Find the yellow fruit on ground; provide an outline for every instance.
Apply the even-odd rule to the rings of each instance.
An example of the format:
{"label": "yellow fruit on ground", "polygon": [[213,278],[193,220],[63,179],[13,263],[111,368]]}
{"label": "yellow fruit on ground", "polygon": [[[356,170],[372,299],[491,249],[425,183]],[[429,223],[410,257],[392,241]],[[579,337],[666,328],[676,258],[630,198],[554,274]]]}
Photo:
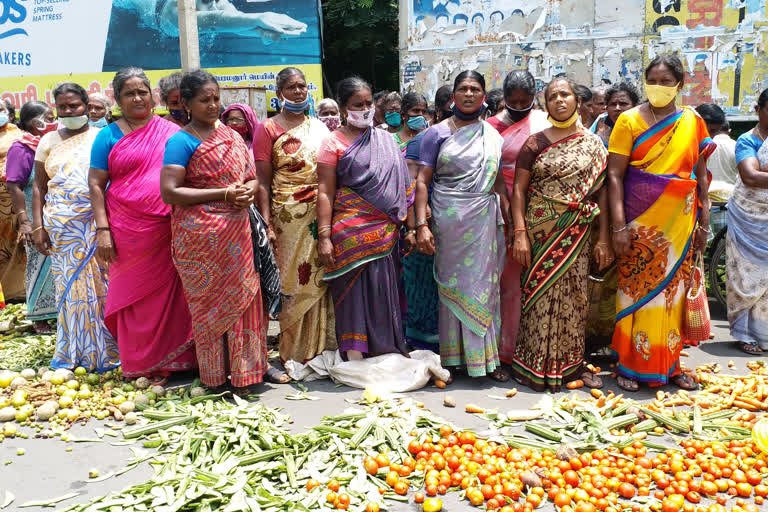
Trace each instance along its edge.
{"label": "yellow fruit on ground", "polygon": [[442,500],[438,498],[429,498],[424,501],[422,507],[424,512],[438,512],[442,510]]}

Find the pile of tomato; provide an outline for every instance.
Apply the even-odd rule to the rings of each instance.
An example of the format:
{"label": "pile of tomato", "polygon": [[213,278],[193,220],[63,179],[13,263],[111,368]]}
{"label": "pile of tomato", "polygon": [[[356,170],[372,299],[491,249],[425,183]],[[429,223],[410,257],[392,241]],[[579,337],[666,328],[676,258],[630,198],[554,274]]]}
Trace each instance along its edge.
{"label": "pile of tomato", "polygon": [[381,476],[387,467],[386,482],[398,495],[408,494],[411,475],[424,475],[424,488],[414,495],[414,501],[421,504],[427,496],[433,497],[457,490],[474,506],[502,512],[530,512],[549,500],[562,512],[758,512],[768,496],[768,457],[759,451],[752,441],[708,442],[690,439],[683,440],[679,449],[650,454],[640,441],[621,449],[596,450],[562,461],[552,451],[517,448],[478,438],[471,432],[453,432],[449,426],[443,425],[438,436],[412,440],[407,447],[409,454],[400,464],[392,463],[385,454],[368,457],[364,461],[367,473]]}

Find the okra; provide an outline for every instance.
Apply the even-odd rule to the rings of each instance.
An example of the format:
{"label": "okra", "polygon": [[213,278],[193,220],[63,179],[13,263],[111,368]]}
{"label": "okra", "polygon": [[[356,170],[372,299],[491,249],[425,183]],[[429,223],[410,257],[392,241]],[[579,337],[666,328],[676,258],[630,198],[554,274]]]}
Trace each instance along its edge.
{"label": "okra", "polygon": [[641,408],[641,410],[645,415],[650,417],[660,423],[668,426],[674,430],[687,433],[690,431],[688,425],[682,422],[651,410],[646,408]]}
{"label": "okra", "polygon": [[351,430],[333,426],[327,425],[319,425],[313,427],[313,430],[323,433],[331,433],[339,435],[341,437],[351,437],[355,434]]}
{"label": "okra", "polygon": [[284,459],[285,466],[286,472],[288,479],[291,488],[297,488],[296,475],[296,468],[293,457],[289,454],[285,454]]}
{"label": "okra", "polygon": [[165,420],[143,426],[136,427],[123,430],[123,435],[125,439],[134,439],[158,432],[174,426],[190,423],[197,420],[198,416],[188,416],[184,417],[178,417]]}
{"label": "okra", "polygon": [[238,458],[238,466],[248,466],[260,462],[268,461],[273,459],[278,456],[282,455],[285,451],[282,449],[273,449],[271,450],[265,450],[261,452],[254,454],[241,457]]}
{"label": "okra", "polygon": [[637,423],[638,421],[637,415],[633,414],[624,414],[626,415],[616,416],[605,421],[605,425],[609,431],[622,428]]}
{"label": "okra", "polygon": [[634,430],[636,432],[648,432],[660,425],[656,420],[652,419],[647,419],[635,425]]}
{"label": "okra", "polygon": [[531,422],[527,422],[524,429],[546,439],[553,441],[560,442],[562,439],[562,435],[550,428],[540,424]]}
{"label": "okra", "polygon": [[357,448],[370,433],[376,424],[376,419],[370,419],[364,423],[352,437],[349,444],[352,449]]}

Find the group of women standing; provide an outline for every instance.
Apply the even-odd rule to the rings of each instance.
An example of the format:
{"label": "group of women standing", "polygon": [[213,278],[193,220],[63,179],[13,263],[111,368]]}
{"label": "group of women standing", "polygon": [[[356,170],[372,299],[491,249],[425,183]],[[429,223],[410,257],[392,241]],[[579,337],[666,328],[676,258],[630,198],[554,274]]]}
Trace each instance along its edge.
{"label": "group of women standing", "polygon": [[[502,111],[484,121],[486,89],[482,75],[467,70],[435,95],[436,122],[428,128],[426,99],[415,93],[389,98],[385,119],[390,129],[375,128],[376,110],[370,85],[356,76],[339,82],[336,99],[318,104],[319,118],[309,116],[308,84],[301,70],[287,67],[276,76],[280,114],[260,123],[247,105],[232,105],[222,113],[216,78],[202,70],[168,77],[159,86],[171,113],[164,119],[154,115],[151,85],[140,68],[128,68],[115,75],[114,88],[122,119],[101,129],[88,123],[89,99],[80,85],[62,84],[54,92],[60,128],[45,104],[29,103],[21,111],[22,136],[12,147],[8,181],[23,236],[30,238],[27,293],[33,320],[58,315],[56,366],[105,370],[121,363],[126,376],[150,375],[161,382],[172,371],[199,367],[203,384],[216,387],[229,381],[240,390],[260,381],[286,382],[289,378],[266,362],[266,327],[269,314],[280,319],[280,360],[304,362],[337,347],[347,361],[391,352],[407,355],[409,345],[439,351],[444,367],[505,382],[511,377],[533,389],[555,391],[576,378],[593,388],[603,382],[584,367],[590,274],[603,276],[602,317],[592,330],[609,339],[618,360],[619,386],[633,392],[640,382],[693,389],[695,383],[680,370],[679,356],[685,340],[683,301],[695,252],[704,249],[709,222],[706,161],[714,147],[700,116],[675,102],[685,76],[678,58],[660,55],[645,69],[646,104],[630,84],[616,84],[602,94],[607,110],[588,128],[580,122],[582,102],[575,83],[556,77],[543,91],[544,109],[538,110],[536,82],[528,71],[512,71],[504,81]],[[748,187],[763,188],[758,148],[768,127],[768,93],[757,106],[762,123],[741,144],[745,190],[738,203],[747,213],[758,198]],[[757,344],[768,346],[765,293],[757,301],[735,288],[744,304],[731,321]],[[768,262],[761,244],[729,235],[729,258],[745,247]],[[280,290],[267,291],[268,274],[280,272]],[[749,272],[744,261],[728,271]]]}

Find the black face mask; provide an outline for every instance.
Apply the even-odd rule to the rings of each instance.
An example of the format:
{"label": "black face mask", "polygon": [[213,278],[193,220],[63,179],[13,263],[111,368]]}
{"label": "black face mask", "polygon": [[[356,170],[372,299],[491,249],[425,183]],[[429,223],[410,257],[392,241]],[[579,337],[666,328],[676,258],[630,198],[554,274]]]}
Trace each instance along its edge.
{"label": "black face mask", "polygon": [[527,109],[521,110],[513,109],[509,106],[505,105],[506,110],[512,121],[516,123],[526,118],[530,113],[533,107],[533,102]]}
{"label": "black face mask", "polygon": [[477,110],[471,113],[466,113],[462,111],[454,104],[452,106],[452,112],[454,116],[461,120],[466,121],[471,121],[476,119],[480,117],[487,110],[487,106],[484,102],[481,107]]}

